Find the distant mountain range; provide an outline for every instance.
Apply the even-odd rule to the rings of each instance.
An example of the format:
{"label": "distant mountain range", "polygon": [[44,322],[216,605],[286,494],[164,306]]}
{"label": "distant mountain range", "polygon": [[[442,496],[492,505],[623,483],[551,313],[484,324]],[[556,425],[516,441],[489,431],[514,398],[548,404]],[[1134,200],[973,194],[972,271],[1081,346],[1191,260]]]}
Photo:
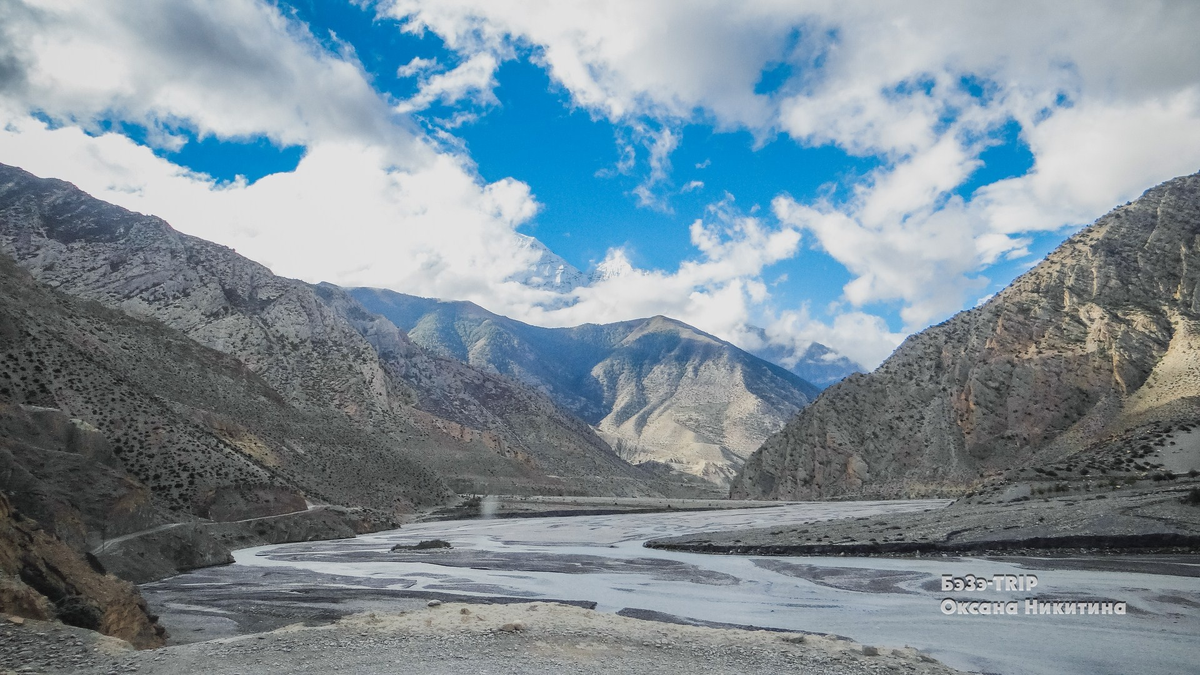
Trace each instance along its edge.
{"label": "distant mountain range", "polygon": [[425,349],[506,376],[536,388],[597,429],[624,458],[634,463],[652,460],[719,483],[727,481],[750,453],[788,418],[815,397],[819,389],[794,374],[681,322],[662,317],[600,325],[591,324],[570,328],[540,328],[489,312],[472,303],[443,301],[360,287],[349,292],[363,307],[389,319],[406,332],[411,340]]}
{"label": "distant mountain range", "polygon": [[[751,354],[785,368],[806,381],[822,389],[854,373],[863,371],[859,365],[824,345],[814,342],[800,350],[771,341],[765,329],[749,327],[763,347],[748,350]],[[566,294],[577,288],[600,282],[629,273],[632,269],[624,259],[602,261],[589,273],[582,272],[532,237],[517,235],[522,237],[528,249],[538,257],[529,268],[509,279],[530,287]],[[563,298],[562,304],[568,304],[568,296]]]}
{"label": "distant mountain range", "polygon": [[[912,336],[873,373],[854,375],[828,389],[755,452],[732,485],[733,497],[804,499],[838,496],[891,497],[958,493],[1004,472],[1035,467],[1046,476],[1069,470],[1075,478],[1150,469],[1136,460],[1161,447],[1189,454],[1193,468],[1200,459],[1200,440],[1188,431],[1200,424],[1200,173],[1168,181],[1082,230],[985,304]],[[1182,429],[1192,446],[1178,445],[1165,434]]]}
{"label": "distant mountain range", "polygon": [[756,327],[751,327],[764,346],[750,351],[756,356],[786,368],[794,374],[822,389],[838,382],[855,373],[862,372],[862,368],[855,362],[820,343],[811,342],[803,350],[799,350],[771,342],[763,329]]}

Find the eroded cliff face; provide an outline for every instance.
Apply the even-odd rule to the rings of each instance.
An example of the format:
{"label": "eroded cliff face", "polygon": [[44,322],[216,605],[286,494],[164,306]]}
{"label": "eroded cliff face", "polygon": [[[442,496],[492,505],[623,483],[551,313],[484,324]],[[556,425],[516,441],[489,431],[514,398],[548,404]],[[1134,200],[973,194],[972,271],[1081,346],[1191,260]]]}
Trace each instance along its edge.
{"label": "eroded cliff face", "polygon": [[89,629],[126,640],[138,648],[158,647],[164,643],[166,632],[148,612],[144,601],[133,584],[105,573],[98,563],[90,563],[76,551],[15,510],[4,494],[0,492],[0,612],[15,616],[45,620],[60,620],[67,624]]}
{"label": "eroded cliff face", "polygon": [[984,305],[910,337],[884,364],[871,374],[855,375],[832,387],[761,446],[732,485],[732,496],[789,499],[851,495],[891,497],[945,493],[964,488],[991,474],[1093,448],[1104,439],[1142,423],[1200,418],[1200,357],[1196,338],[1200,325],[1200,174],[1176,179],[1148,191],[1137,201],[1116,209],[1065,242],[1046,259]]}
{"label": "eroded cliff face", "polygon": [[164,512],[154,504],[150,491],[127,475],[120,467],[106,438],[92,426],[52,408],[20,406],[0,402],[0,612],[33,619],[56,620],[122,638],[141,648],[161,646],[164,634],[133,585],[106,573],[100,561],[88,552],[107,535],[115,536],[165,523]]}

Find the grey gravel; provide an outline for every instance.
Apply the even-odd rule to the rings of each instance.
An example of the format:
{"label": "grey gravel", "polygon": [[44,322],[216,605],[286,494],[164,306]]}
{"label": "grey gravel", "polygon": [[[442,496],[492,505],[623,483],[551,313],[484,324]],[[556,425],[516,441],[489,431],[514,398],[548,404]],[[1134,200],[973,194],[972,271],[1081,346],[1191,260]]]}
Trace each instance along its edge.
{"label": "grey gravel", "polygon": [[[317,627],[292,626],[272,632],[137,652],[114,640],[81,630],[39,622],[0,626],[0,672],[169,674],[188,673],[255,675],[270,673],[489,673],[494,675],[536,673],[715,673],[800,672],[816,674],[918,673],[935,674],[957,673],[915,650],[868,649],[844,640],[811,635],[799,643],[792,634],[682,626],[644,621],[573,607],[543,603],[487,606],[449,603],[392,616],[357,615],[332,625]],[[504,631],[503,625],[521,623],[522,630]]]}

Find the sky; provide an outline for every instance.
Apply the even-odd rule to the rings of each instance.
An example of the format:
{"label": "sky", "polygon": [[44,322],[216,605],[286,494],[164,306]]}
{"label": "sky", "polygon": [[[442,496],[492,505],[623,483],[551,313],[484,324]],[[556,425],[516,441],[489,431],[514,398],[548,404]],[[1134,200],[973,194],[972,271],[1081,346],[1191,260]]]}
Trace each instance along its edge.
{"label": "sky", "polygon": [[[986,300],[1080,228],[1159,182],[1200,169],[1200,2],[943,2],[554,0],[164,0],[157,2],[0,0],[0,162],[72,182],[95,196],[166,220],[181,231],[222,243],[286,276],[461,300],[537,325],[558,326],[668,314],[753,351],[769,342],[798,351],[816,340],[873,369],[908,335]],[[580,286],[540,283],[530,273],[555,255],[583,273]]]}

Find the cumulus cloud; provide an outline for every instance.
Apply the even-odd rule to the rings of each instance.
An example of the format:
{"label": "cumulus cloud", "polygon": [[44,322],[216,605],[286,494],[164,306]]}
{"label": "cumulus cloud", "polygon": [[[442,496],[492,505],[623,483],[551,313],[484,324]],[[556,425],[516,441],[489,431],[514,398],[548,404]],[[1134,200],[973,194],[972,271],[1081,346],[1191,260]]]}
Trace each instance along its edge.
{"label": "cumulus cloud", "polygon": [[639,269],[630,263],[627,252],[621,248],[612,248],[597,269],[595,282],[572,290],[570,304],[552,309],[540,307],[512,308],[515,317],[542,325],[565,326],[589,322],[611,322],[662,314],[685,321],[725,339],[739,340],[749,324],[756,320],[769,295],[766,286],[760,279],[764,269],[795,254],[800,244],[801,233],[792,226],[773,226],[759,218],[740,213],[729,196],[707,208],[705,217],[694,221],[690,227],[691,240],[700,254],[694,259],[684,261],[673,271]]}
{"label": "cumulus cloud", "polygon": [[181,169],[115,132],[92,137],[73,127],[50,129],[36,119],[12,120],[0,134],[0,158],[43,176],[62,176],[97,197],[140,212],[158,214],[181,231],[228,245],[282,274],[312,281],[329,280],[342,284],[390,287],[429,296],[470,298],[506,306],[547,302],[549,294],[504,280],[534,263],[537,256],[522,245],[515,227],[532,217],[538,208],[525,184],[509,179],[483,185],[453,155],[438,155],[418,172],[394,171],[387,153],[378,147],[338,143],[312,144],[294,171],[270,175],[251,184],[244,181],[218,185],[206,176]]}
{"label": "cumulus cloud", "polygon": [[768,340],[773,344],[787,347],[800,354],[815,341],[824,345],[836,345],[838,352],[867,367],[873,367],[902,342],[906,334],[891,331],[881,317],[859,311],[849,311],[838,313],[832,321],[820,321],[811,315],[807,306],[803,306],[798,309],[782,311],[765,329]]}
{"label": "cumulus cloud", "polygon": [[59,121],[89,127],[102,120],[117,119],[153,127],[185,126],[199,134],[228,138],[265,136],[283,145],[303,145],[315,139],[366,142],[394,147],[397,161],[414,151],[412,136],[370,85],[357,61],[322,49],[306,27],[283,16],[273,5],[245,0],[226,2],[198,0],[160,3],[79,2],[5,2],[5,19],[0,25],[0,47],[6,58],[20,65],[20,84],[4,89],[4,105],[14,112],[34,110]]}
{"label": "cumulus cloud", "polygon": [[[881,158],[882,166],[856,185],[847,201],[799,204],[784,194],[773,209],[783,225],[801,228],[854,275],[844,291],[852,315],[871,303],[898,303],[907,330],[915,330],[967,305],[987,283],[986,269],[997,261],[1027,254],[1028,233],[1081,225],[1159,181],[1200,169],[1200,46],[1192,34],[1200,23],[1200,4],[1173,2],[1124,2],[994,3],[850,3],[831,0],[785,3],[763,0],[734,3],[613,0],[567,3],[502,0],[390,0],[380,10],[406,22],[410,30],[429,30],[464,52],[495,50],[515,44],[534,45],[537,59],[578,105],[633,129],[651,119],[664,127],[700,121],[722,129],[747,129],[760,139],[780,133],[803,145],[834,145],[851,154]],[[1030,172],[959,195],[998,130],[1013,122],[1035,158]],[[644,205],[664,208],[652,187],[668,182],[670,145],[653,154],[637,196]],[[770,92],[755,91],[764,70],[789,65],[792,74]],[[877,352],[862,362],[876,364],[893,336],[878,328]]]}
{"label": "cumulus cloud", "polygon": [[[542,294],[506,280],[535,257],[514,230],[535,215],[539,206],[527,185],[511,178],[488,183],[479,178],[470,159],[423,134],[374,89],[351,52],[333,53],[319,45],[306,27],[286,17],[273,5],[249,0],[180,0],[137,6],[113,2],[5,3],[1,25],[3,58],[18,65],[18,75],[0,95],[0,160],[43,175],[66,179],[98,197],[138,211],[161,216],[183,231],[228,245],[282,274],[315,281],[385,286],[442,297],[502,297],[502,304],[542,302]],[[177,132],[228,139],[268,138],[280,144],[303,144],[306,152],[295,170],[270,175],[252,183],[240,179],[226,184],[180,167],[117,132],[102,133],[102,121],[139,123],[165,137]],[[482,94],[495,63],[483,55],[425,81],[423,93],[439,100]]]}
{"label": "cumulus cloud", "polygon": [[[102,198],[165,217],[184,231],[225,243],[287,275],[472,300],[520,319],[554,325],[668,313],[728,339],[738,339],[753,322],[780,344],[816,340],[833,345],[868,367],[878,363],[902,337],[866,310],[885,302],[897,307],[908,332],[969,304],[985,285],[989,265],[1026,254],[1030,234],[1084,223],[1156,182],[1200,168],[1200,45],[1192,34],[1200,21],[1200,4],[1176,2],[1114,2],[906,3],[626,0],[388,0],[373,8],[402,21],[403,31],[436,33],[455,58],[410,60],[395,74],[417,79],[418,93],[404,102],[379,94],[348,46],[323,47],[308,28],[265,1],[176,0],[142,4],[29,0],[0,3],[0,160],[73,181]],[[696,252],[671,270],[638,270],[621,247],[609,252],[596,282],[563,296],[511,282],[536,255],[515,230],[539,210],[529,187],[513,178],[489,183],[480,179],[462,145],[445,131],[493,104],[499,64],[523,54],[542,66],[577,106],[618,125],[619,173],[644,172],[630,196],[646,207],[670,211],[672,155],[688,123],[749,132],[758,140],[836,146],[850,154],[878,158],[880,165],[842,198],[802,202],[780,194],[767,214],[742,214],[724,199],[688,228]],[[178,166],[117,133],[101,133],[108,120],[139,124],[153,147],[170,150],[192,135],[302,145],[307,151],[296,170],[224,185]],[[762,275],[769,266],[796,255],[803,239],[827,252],[852,273],[841,300],[822,320],[806,307],[776,310]],[[1029,173],[964,191],[999,129],[1014,124],[1035,158]],[[434,104],[463,108],[431,136],[410,119]],[[765,71],[784,64],[790,74],[769,91],[755,90]],[[674,194],[700,189],[696,180]]]}

